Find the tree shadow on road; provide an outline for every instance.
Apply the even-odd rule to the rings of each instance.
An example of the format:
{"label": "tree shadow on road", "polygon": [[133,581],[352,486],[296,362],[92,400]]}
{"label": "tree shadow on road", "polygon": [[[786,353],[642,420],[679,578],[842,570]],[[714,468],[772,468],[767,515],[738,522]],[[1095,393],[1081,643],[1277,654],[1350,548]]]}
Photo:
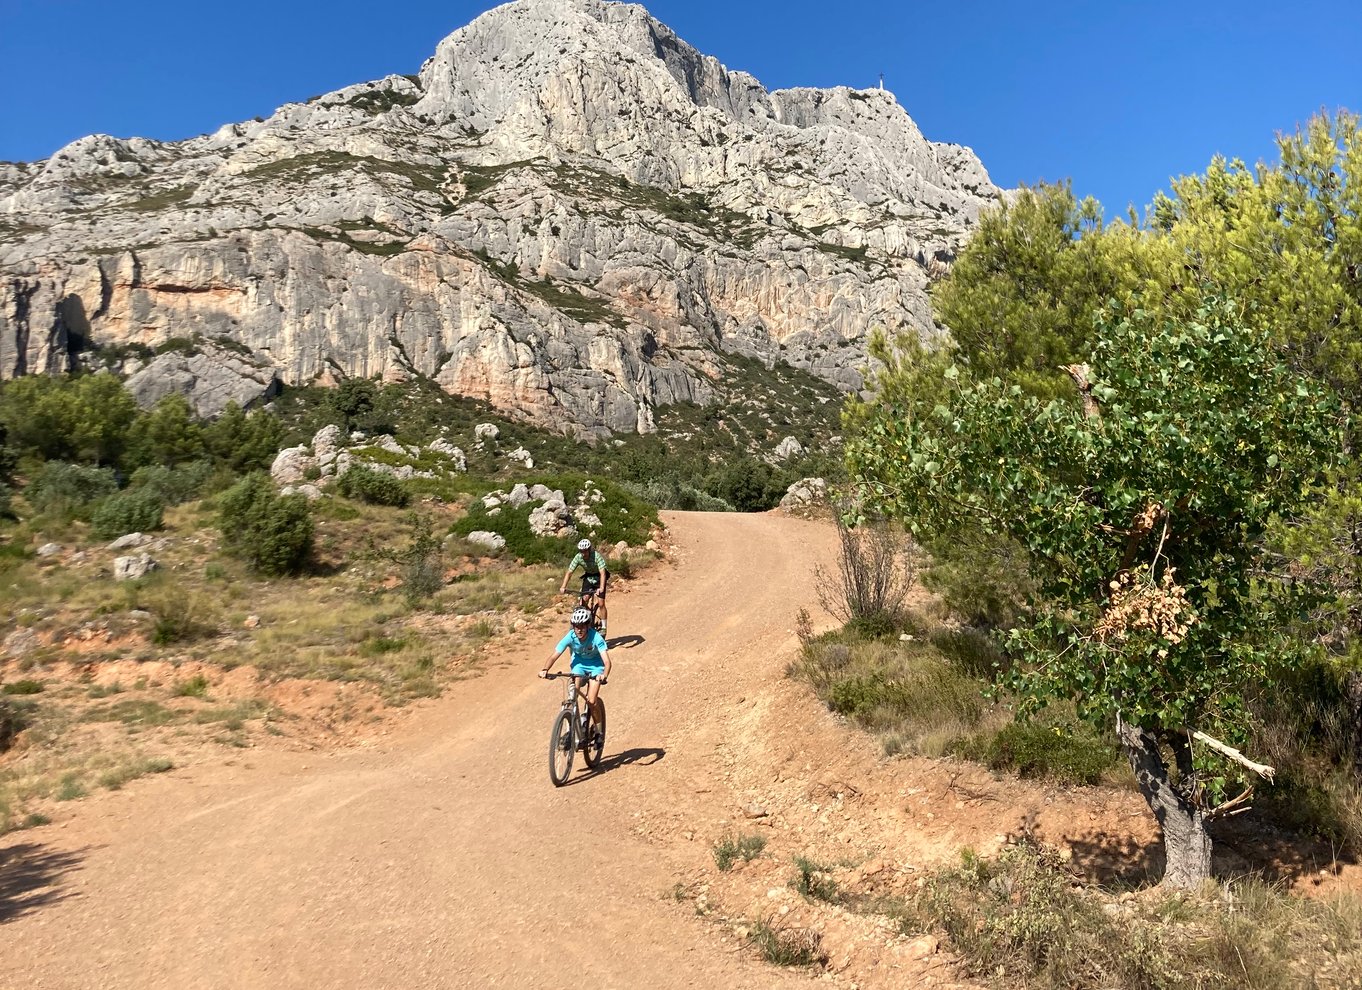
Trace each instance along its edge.
{"label": "tree shadow on road", "polygon": [[0,850],[0,925],[46,905],[58,902],[72,895],[62,890],[61,876],[77,868],[83,857],[83,853],[51,850],[37,843],[27,843]]}
{"label": "tree shadow on road", "polygon": [[664,758],[666,752],[663,748],[649,747],[645,748],[634,748],[615,754],[604,756],[597,767],[567,782],[567,786],[578,784],[605,773],[630,765],[651,766]]}

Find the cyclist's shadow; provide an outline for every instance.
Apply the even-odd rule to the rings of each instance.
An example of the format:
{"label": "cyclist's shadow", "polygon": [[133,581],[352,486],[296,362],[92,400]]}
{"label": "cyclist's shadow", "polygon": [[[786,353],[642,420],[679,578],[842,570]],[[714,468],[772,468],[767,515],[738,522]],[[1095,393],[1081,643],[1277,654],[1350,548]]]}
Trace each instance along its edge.
{"label": "cyclist's shadow", "polygon": [[595,768],[586,770],[587,772],[568,781],[565,786],[571,786],[591,779],[596,776],[627,765],[651,766],[664,758],[666,751],[658,747],[648,747],[646,748],[634,748],[615,754],[603,756]]}
{"label": "cyclist's shadow", "polygon": [[608,649],[630,649],[647,641],[644,636],[638,635],[627,635],[625,636],[613,637],[606,640],[606,645]]}

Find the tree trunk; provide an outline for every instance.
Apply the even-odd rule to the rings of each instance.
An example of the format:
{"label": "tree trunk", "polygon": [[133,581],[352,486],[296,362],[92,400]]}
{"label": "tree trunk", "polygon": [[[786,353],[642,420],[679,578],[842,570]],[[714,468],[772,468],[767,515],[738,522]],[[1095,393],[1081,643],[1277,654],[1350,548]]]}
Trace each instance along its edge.
{"label": "tree trunk", "polygon": [[1118,714],[1117,732],[1127,759],[1136,776],[1137,784],[1161,827],[1166,859],[1163,884],[1180,889],[1195,888],[1211,876],[1211,840],[1206,827],[1206,811],[1194,800],[1190,741],[1180,736],[1170,741],[1181,773],[1177,786],[1172,782],[1155,733],[1127,723]]}

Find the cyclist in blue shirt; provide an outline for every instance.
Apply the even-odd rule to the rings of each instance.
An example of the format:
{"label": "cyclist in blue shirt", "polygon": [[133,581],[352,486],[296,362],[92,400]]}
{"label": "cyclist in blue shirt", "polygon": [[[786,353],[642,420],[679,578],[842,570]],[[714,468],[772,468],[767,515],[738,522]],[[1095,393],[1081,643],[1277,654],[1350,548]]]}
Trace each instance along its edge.
{"label": "cyclist in blue shirt", "polygon": [[[601,633],[590,627],[590,612],[587,608],[577,607],[570,616],[572,628],[557,645],[553,653],[545,663],[539,674],[541,678],[546,676],[565,650],[571,650],[571,672],[574,676],[587,678],[587,707],[599,724],[602,714],[597,702],[600,688],[606,683],[611,665],[605,640]],[[582,737],[587,736],[583,725]]]}

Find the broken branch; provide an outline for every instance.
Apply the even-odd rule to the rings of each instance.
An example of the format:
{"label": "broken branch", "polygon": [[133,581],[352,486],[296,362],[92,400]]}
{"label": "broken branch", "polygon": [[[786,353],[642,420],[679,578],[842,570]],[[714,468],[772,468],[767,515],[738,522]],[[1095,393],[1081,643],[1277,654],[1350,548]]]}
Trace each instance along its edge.
{"label": "broken branch", "polygon": [[1193,731],[1192,737],[1218,752],[1222,755],[1261,776],[1271,783],[1275,777],[1275,768],[1251,761],[1238,750],[1199,731]]}

